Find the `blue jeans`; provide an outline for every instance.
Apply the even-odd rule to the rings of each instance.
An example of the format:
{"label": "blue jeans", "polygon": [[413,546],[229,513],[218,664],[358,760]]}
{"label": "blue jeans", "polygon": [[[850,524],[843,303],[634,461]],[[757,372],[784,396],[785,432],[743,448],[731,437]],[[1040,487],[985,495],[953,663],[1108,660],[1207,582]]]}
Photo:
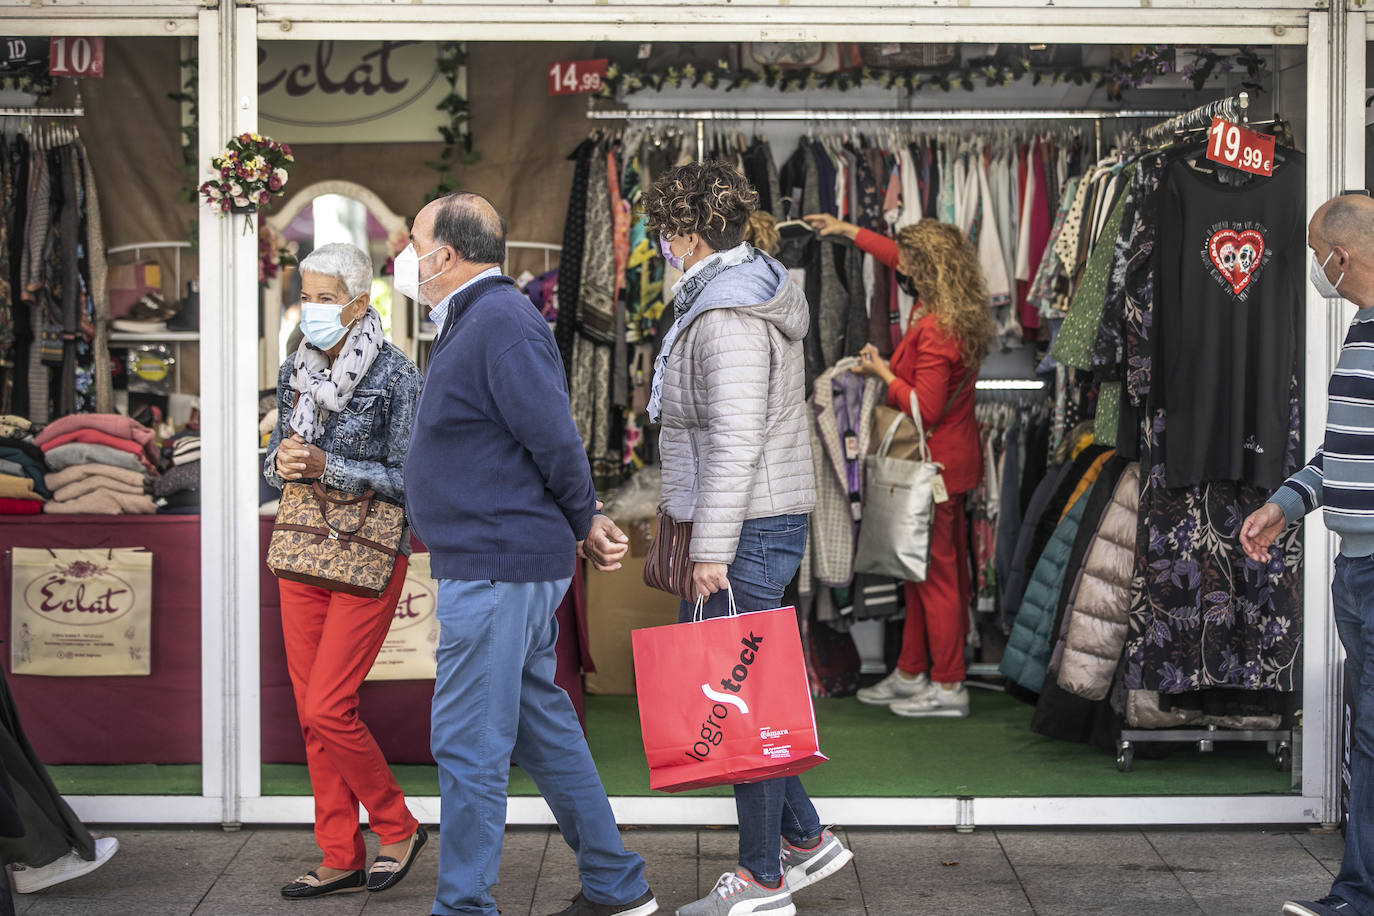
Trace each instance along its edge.
{"label": "blue jeans", "polygon": [[[817,813],[797,776],[734,786],[740,839],[739,863],[760,880],[773,883],[781,879],[780,835],[796,845],[819,835],[822,830]],[[804,514],[748,520],[743,524],[736,556],[727,573],[739,612],[775,609],[780,606],[785,588],[796,575],[807,543],[808,519]],[[729,614],[729,593],[722,591],[705,601],[703,618],[709,619]],[[693,619],[694,604],[682,602],[679,620],[684,623]]]}
{"label": "blue jeans", "polygon": [[1350,805],[1343,860],[1331,892],[1352,904],[1364,916],[1374,916],[1374,557],[1351,558],[1340,554],[1334,562],[1333,597],[1334,620],[1347,655],[1346,676],[1350,678],[1354,705],[1350,783]]}
{"label": "blue jeans", "polygon": [[566,581],[526,583],[440,580],[437,613],[441,625],[432,716],[432,750],[439,768],[441,799],[440,868],[433,914],[498,914],[490,891],[496,882],[505,829],[509,767],[512,760],[532,777],[555,816],[565,841],[576,852],[583,893],[591,902],[612,905],[633,901],[647,892],[643,858],[626,850],[569,696],[555,684],[556,610],[570,584]]}

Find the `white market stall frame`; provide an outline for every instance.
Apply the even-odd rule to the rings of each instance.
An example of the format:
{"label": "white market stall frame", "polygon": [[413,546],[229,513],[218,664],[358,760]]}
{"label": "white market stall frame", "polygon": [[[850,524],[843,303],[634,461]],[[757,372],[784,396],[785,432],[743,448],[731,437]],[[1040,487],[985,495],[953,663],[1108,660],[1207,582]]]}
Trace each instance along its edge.
{"label": "white market stall frame", "polygon": [[[48,0],[39,6],[16,0],[0,8],[3,31],[15,35],[197,36],[200,61],[200,161],[207,161],[227,135],[257,128],[256,41],[413,39],[475,41],[674,41],[1023,42],[1102,44],[1131,43],[1287,45],[1306,48],[1307,211],[1344,187],[1364,187],[1364,43],[1368,26],[1362,0],[1309,0],[1059,0],[1053,4],[1007,0],[913,0],[854,4],[830,0],[699,0],[689,5],[662,0],[435,0],[418,5],[284,0],[127,3],[116,0]],[[257,298],[256,239],[243,235],[242,217],[223,219],[201,209],[202,336],[220,341],[202,356],[202,411],[206,439],[202,517],[203,792],[201,796],[80,796],[70,799],[82,818],[102,823],[309,823],[314,815],[311,798],[261,796],[256,395],[258,343],[255,313],[232,305]],[[926,826],[1331,823],[1336,819],[1339,790],[1340,651],[1330,613],[1329,586],[1333,540],[1316,517],[1307,522],[1302,779],[1298,794],[1279,796],[992,798],[818,798],[822,817],[851,825]],[[1324,390],[1349,318],[1308,291],[1305,430],[1308,443],[1320,441],[1325,420]],[[735,807],[729,798],[619,797],[611,801],[622,824],[733,824]],[[507,806],[511,824],[553,823],[543,799],[519,796]],[[413,812],[428,823],[439,820],[438,798],[410,798]]]}

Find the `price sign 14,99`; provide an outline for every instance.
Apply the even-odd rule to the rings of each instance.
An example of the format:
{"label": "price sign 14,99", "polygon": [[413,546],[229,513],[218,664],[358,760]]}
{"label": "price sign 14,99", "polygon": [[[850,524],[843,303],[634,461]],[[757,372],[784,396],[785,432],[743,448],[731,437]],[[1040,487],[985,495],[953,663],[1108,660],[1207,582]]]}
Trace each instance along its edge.
{"label": "price sign 14,99", "polygon": [[598,92],[601,88],[603,77],[607,74],[609,60],[605,59],[553,63],[549,70],[549,95],[566,95]]}
{"label": "price sign 14,99", "polygon": [[1206,158],[1230,167],[1265,176],[1272,176],[1275,144],[1275,137],[1249,130],[1218,117],[1213,119],[1210,130]]}

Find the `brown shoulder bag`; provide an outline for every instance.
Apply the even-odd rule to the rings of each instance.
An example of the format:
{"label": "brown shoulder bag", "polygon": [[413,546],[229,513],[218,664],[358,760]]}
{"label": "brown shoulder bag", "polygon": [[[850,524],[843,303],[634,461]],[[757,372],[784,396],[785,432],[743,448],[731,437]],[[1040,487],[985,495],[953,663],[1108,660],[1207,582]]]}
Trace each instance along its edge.
{"label": "brown shoulder bag", "polygon": [[321,482],[292,482],[285,485],[269,546],[267,565],[277,577],[359,597],[379,598],[388,587],[405,529],[404,508],[378,499],[372,489],[360,495],[325,487]]}

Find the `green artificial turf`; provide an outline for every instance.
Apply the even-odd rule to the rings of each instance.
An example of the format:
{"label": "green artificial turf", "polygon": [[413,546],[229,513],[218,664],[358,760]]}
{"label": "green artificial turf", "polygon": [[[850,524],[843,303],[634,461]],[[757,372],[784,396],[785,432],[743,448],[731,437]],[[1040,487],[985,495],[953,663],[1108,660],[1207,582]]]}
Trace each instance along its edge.
{"label": "green artificial turf", "polygon": [[47,767],[48,771],[61,794],[72,796],[101,795],[189,795],[198,796],[202,794],[202,769],[200,765],[69,765]]}
{"label": "green artificial turf", "polygon": [[[882,708],[866,707],[853,700],[817,700],[816,707],[822,750],[832,759],[804,775],[806,786],[814,796],[943,797],[967,795],[980,797],[1281,794],[1292,792],[1290,774],[1277,772],[1263,744],[1231,744],[1217,740],[1214,753],[1200,754],[1193,745],[1180,745],[1164,759],[1136,758],[1133,773],[1118,773],[1113,756],[1095,748],[1046,738],[1030,733],[1031,708],[1001,694],[974,690],[972,716],[966,720],[902,720]],[[635,701],[632,697],[588,696],[587,707],[590,744],[608,794],[616,796],[650,795]],[[200,794],[199,766],[67,766],[49,768],[60,790],[67,794]],[[263,765],[263,795],[310,795],[308,776],[304,765]],[[439,794],[435,767],[397,764],[393,769],[404,792],[419,797]],[[518,769],[511,770],[511,795],[537,795],[532,779]],[[730,790],[722,787],[689,794],[724,795]]]}

